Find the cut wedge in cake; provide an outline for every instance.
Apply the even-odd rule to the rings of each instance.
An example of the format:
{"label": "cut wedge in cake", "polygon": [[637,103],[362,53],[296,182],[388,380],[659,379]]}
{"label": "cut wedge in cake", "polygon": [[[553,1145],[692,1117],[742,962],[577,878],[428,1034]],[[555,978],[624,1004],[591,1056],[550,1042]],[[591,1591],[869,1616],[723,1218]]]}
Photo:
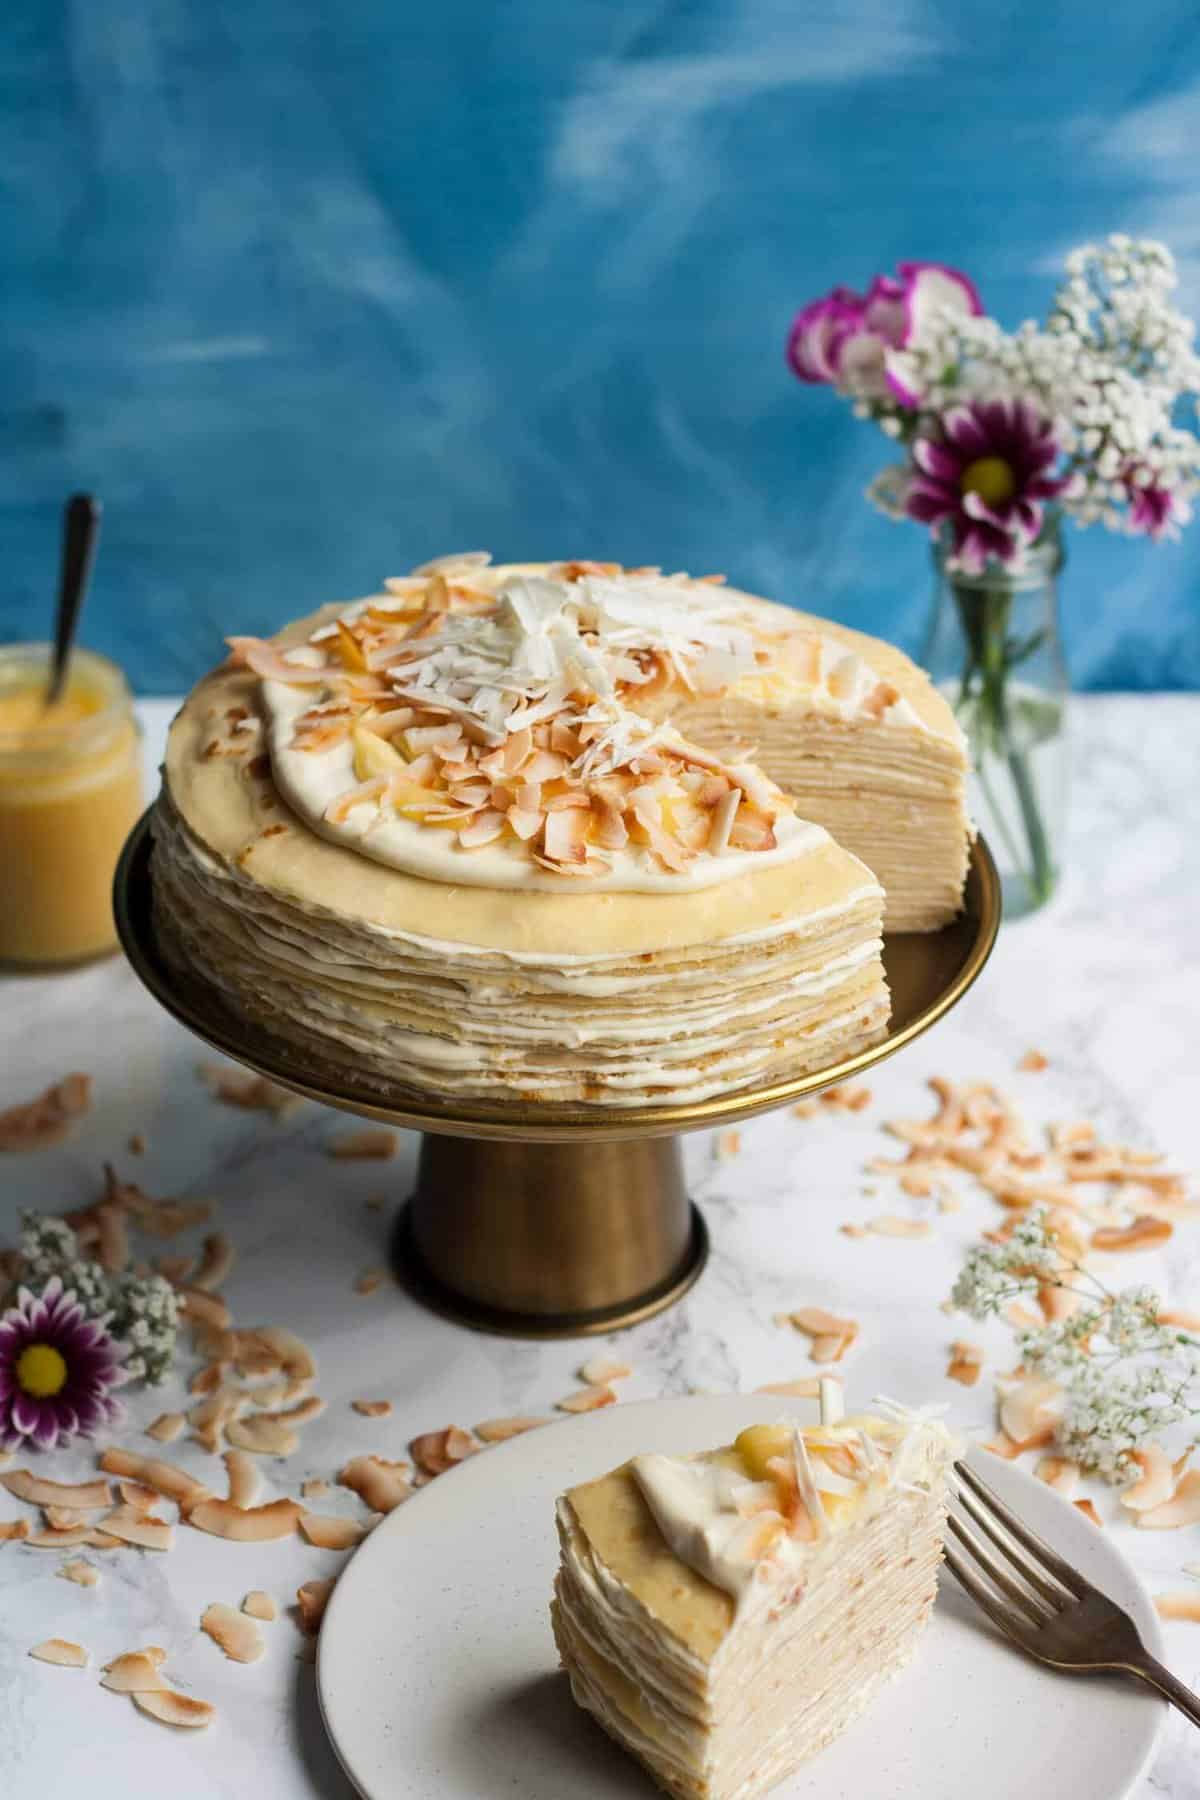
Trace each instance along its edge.
{"label": "cut wedge in cake", "polygon": [[[704,582],[585,563],[493,569],[472,557],[445,560],[349,606],[329,606],[271,640],[231,638],[232,658],[193,691],[171,731],[154,831],[152,874],[157,925],[167,959],[219,988],[230,1008],[291,1050],[304,1072],[459,1103],[478,1100],[619,1106],[698,1101],[824,1069],[884,1038],[889,1005],[881,958],[883,894],[876,876],[742,752],[717,753],[680,731],[667,704],[771,680],[777,652],[746,619],[757,603]],[[898,689],[853,665],[824,665],[821,710],[902,726],[912,708]]]}
{"label": "cut wedge in cake", "polygon": [[555,1637],[575,1700],[680,1800],[754,1800],[839,1734],[910,1657],[933,1604],[945,1522],[947,1470],[957,1447],[936,1418],[881,1403],[873,1414],[839,1419],[835,1383],[826,1383],[822,1426],[801,1429],[793,1423],[750,1427],[733,1446],[684,1460],[650,1453],[568,1492],[557,1505],[561,1558],[551,1610]]}

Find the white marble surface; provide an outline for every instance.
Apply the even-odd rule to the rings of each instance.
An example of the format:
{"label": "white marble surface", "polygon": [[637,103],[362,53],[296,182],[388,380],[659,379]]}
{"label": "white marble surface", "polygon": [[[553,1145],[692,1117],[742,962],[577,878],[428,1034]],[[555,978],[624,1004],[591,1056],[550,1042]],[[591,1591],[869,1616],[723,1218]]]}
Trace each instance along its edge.
{"label": "white marble surface", "polygon": [[[1200,870],[1199,697],[1108,697],[1075,704],[1077,771],[1067,879],[1051,910],[1006,929],[983,981],[952,1017],[870,1079],[875,1101],[865,1113],[804,1120],[774,1114],[743,1127],[741,1154],[722,1161],[699,1135],[686,1144],[693,1185],[713,1230],[714,1257],[686,1303],[618,1340],[637,1372],[624,1397],[739,1388],[809,1373],[804,1340],[771,1323],[777,1308],[819,1302],[863,1320],[863,1337],[845,1366],[851,1395],[949,1400],[962,1424],[990,1426],[989,1381],[969,1391],[945,1382],[946,1348],[957,1327],[938,1310],[967,1244],[997,1215],[993,1201],[976,1192],[925,1241],[845,1238],[840,1222],[918,1206],[861,1172],[868,1156],[888,1151],[880,1120],[925,1111],[930,1073],[993,1079],[1017,1096],[1032,1120],[1088,1114],[1116,1138],[1156,1146],[1182,1165],[1194,1164],[1200,971],[1194,945]],[[240,1257],[225,1291],[239,1323],[290,1323],[315,1347],[327,1412],[304,1429],[301,1452],[268,1468],[272,1490],[289,1493],[363,1449],[398,1456],[414,1431],[546,1407],[570,1390],[586,1345],[492,1341],[427,1316],[389,1286],[364,1299],[352,1292],[356,1273],[385,1261],[390,1205],[404,1196],[414,1140],[391,1163],[340,1163],[322,1155],[323,1141],[346,1122],[307,1105],[285,1122],[216,1105],[193,1073],[205,1052],[159,1011],[119,960],[75,974],[0,982],[0,1106],[30,1095],[72,1067],[95,1074],[96,1108],[67,1145],[0,1163],[0,1242],[12,1241],[20,1205],[60,1211],[94,1198],[103,1158],[156,1193],[211,1197]],[[231,1665],[197,1627],[203,1606],[261,1585],[287,1603],[301,1580],[336,1569],[340,1559],[299,1542],[237,1547],[184,1528],[168,1556],[130,1551],[97,1556],[102,1584],[89,1592],[54,1577],[57,1556],[10,1544],[0,1551],[0,1794],[13,1799],[78,1791],[107,1800],[138,1790],[179,1799],[346,1800],[349,1791],[325,1743],[298,1631],[288,1616],[267,1627],[268,1655],[253,1667]],[[97,1685],[98,1664],[147,1641],[165,1645],[178,1684],[218,1704],[219,1719],[206,1733],[171,1733]],[[1176,1719],[1138,1800],[1183,1800],[1200,1792],[1200,1735]],[[1153,1591],[1185,1584],[1180,1565],[1200,1558],[1200,1532],[1140,1534],[1114,1526]],[[1176,1303],[1200,1301],[1200,1228],[1183,1226],[1165,1254],[1129,1259],[1128,1274],[1164,1283]],[[40,1666],[25,1651],[51,1634],[81,1642],[92,1654],[88,1672]],[[1200,1685],[1200,1628],[1168,1627],[1169,1660],[1183,1679]],[[149,1450],[137,1427],[181,1399],[181,1383],[133,1400],[134,1420],[122,1441]],[[176,1445],[167,1453],[218,1483],[223,1473],[197,1446]],[[55,1476],[78,1480],[93,1461],[84,1448],[49,1458]],[[391,1417],[366,1421],[348,1403],[359,1396],[392,1400]],[[153,761],[169,708],[147,705],[148,759]],[[1014,1073],[1019,1056],[1036,1044],[1052,1062],[1042,1075]],[[322,1507],[353,1512],[358,1503],[340,1491]],[[883,1774],[863,1800],[890,1800]],[[148,1140],[144,1158],[126,1151],[133,1132]]]}

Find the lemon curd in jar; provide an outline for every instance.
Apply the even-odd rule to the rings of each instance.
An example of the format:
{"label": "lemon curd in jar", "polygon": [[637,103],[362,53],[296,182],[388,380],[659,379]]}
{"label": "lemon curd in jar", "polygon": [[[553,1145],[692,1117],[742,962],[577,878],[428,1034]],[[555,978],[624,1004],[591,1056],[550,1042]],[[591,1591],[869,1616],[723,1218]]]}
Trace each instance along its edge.
{"label": "lemon curd in jar", "polygon": [[140,746],[130,692],[121,671],[107,659],[86,651],[74,651],[64,692],[51,707],[44,702],[50,667],[49,646],[0,646],[0,961],[30,964],[70,962],[108,952],[116,943],[110,888],[118,855],[141,807]]}

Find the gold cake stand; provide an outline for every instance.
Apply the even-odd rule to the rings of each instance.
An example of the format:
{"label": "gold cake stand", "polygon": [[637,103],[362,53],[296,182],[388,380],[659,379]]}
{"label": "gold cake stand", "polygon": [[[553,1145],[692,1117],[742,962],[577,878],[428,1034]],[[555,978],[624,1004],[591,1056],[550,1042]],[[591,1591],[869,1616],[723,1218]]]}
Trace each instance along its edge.
{"label": "gold cake stand", "polygon": [[983,839],[973,845],[963,913],[938,933],[887,936],[883,954],[893,1002],[886,1040],[842,1062],[786,1081],[698,1102],[619,1108],[578,1105],[447,1103],[336,1071],[312,1072],[295,1050],[230,1011],[215,987],[167,964],[157,940],[151,902],[149,814],[133,829],[115,876],[114,907],[123,948],[142,982],[168,1012],[214,1048],[298,1094],[367,1118],[422,1132],[415,1189],[400,1214],[393,1244],[395,1270],[408,1290],[434,1310],[477,1329],[525,1337],[565,1337],[629,1326],[672,1304],[697,1280],[708,1254],[708,1232],[684,1185],[679,1133],[734,1123],[859,1075],[922,1034],[962,998],[980,973],[993,947],[1001,915],[1000,881]]}

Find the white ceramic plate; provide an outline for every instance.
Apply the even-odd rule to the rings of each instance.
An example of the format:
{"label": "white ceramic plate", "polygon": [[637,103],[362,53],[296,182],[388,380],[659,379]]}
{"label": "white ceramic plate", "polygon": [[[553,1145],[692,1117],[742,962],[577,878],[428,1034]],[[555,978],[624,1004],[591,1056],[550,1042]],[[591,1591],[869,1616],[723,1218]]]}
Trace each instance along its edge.
{"label": "white ceramic plate", "polygon": [[[319,1639],[318,1686],[325,1723],[346,1773],[368,1800],[649,1800],[649,1778],[574,1705],[558,1666],[546,1611],[558,1555],[552,1504],[560,1492],[647,1449],[683,1454],[730,1441],[743,1426],[790,1410],[809,1421],[813,1405],[730,1395],[623,1405],[537,1430],[480,1454],[416,1495],[375,1530],[340,1576]],[[1152,1696],[1107,1678],[1062,1676],[1033,1664],[995,1635],[948,1576],[915,1660],[846,1734],[774,1791],[775,1800],[1003,1800],[1019,1795],[1121,1800],[1149,1765],[1166,1708]],[[1103,1533],[1043,1484],[992,1457],[981,1458],[986,1477],[1023,1518],[1134,1616],[1150,1649],[1160,1650],[1159,1622],[1137,1578]]]}

